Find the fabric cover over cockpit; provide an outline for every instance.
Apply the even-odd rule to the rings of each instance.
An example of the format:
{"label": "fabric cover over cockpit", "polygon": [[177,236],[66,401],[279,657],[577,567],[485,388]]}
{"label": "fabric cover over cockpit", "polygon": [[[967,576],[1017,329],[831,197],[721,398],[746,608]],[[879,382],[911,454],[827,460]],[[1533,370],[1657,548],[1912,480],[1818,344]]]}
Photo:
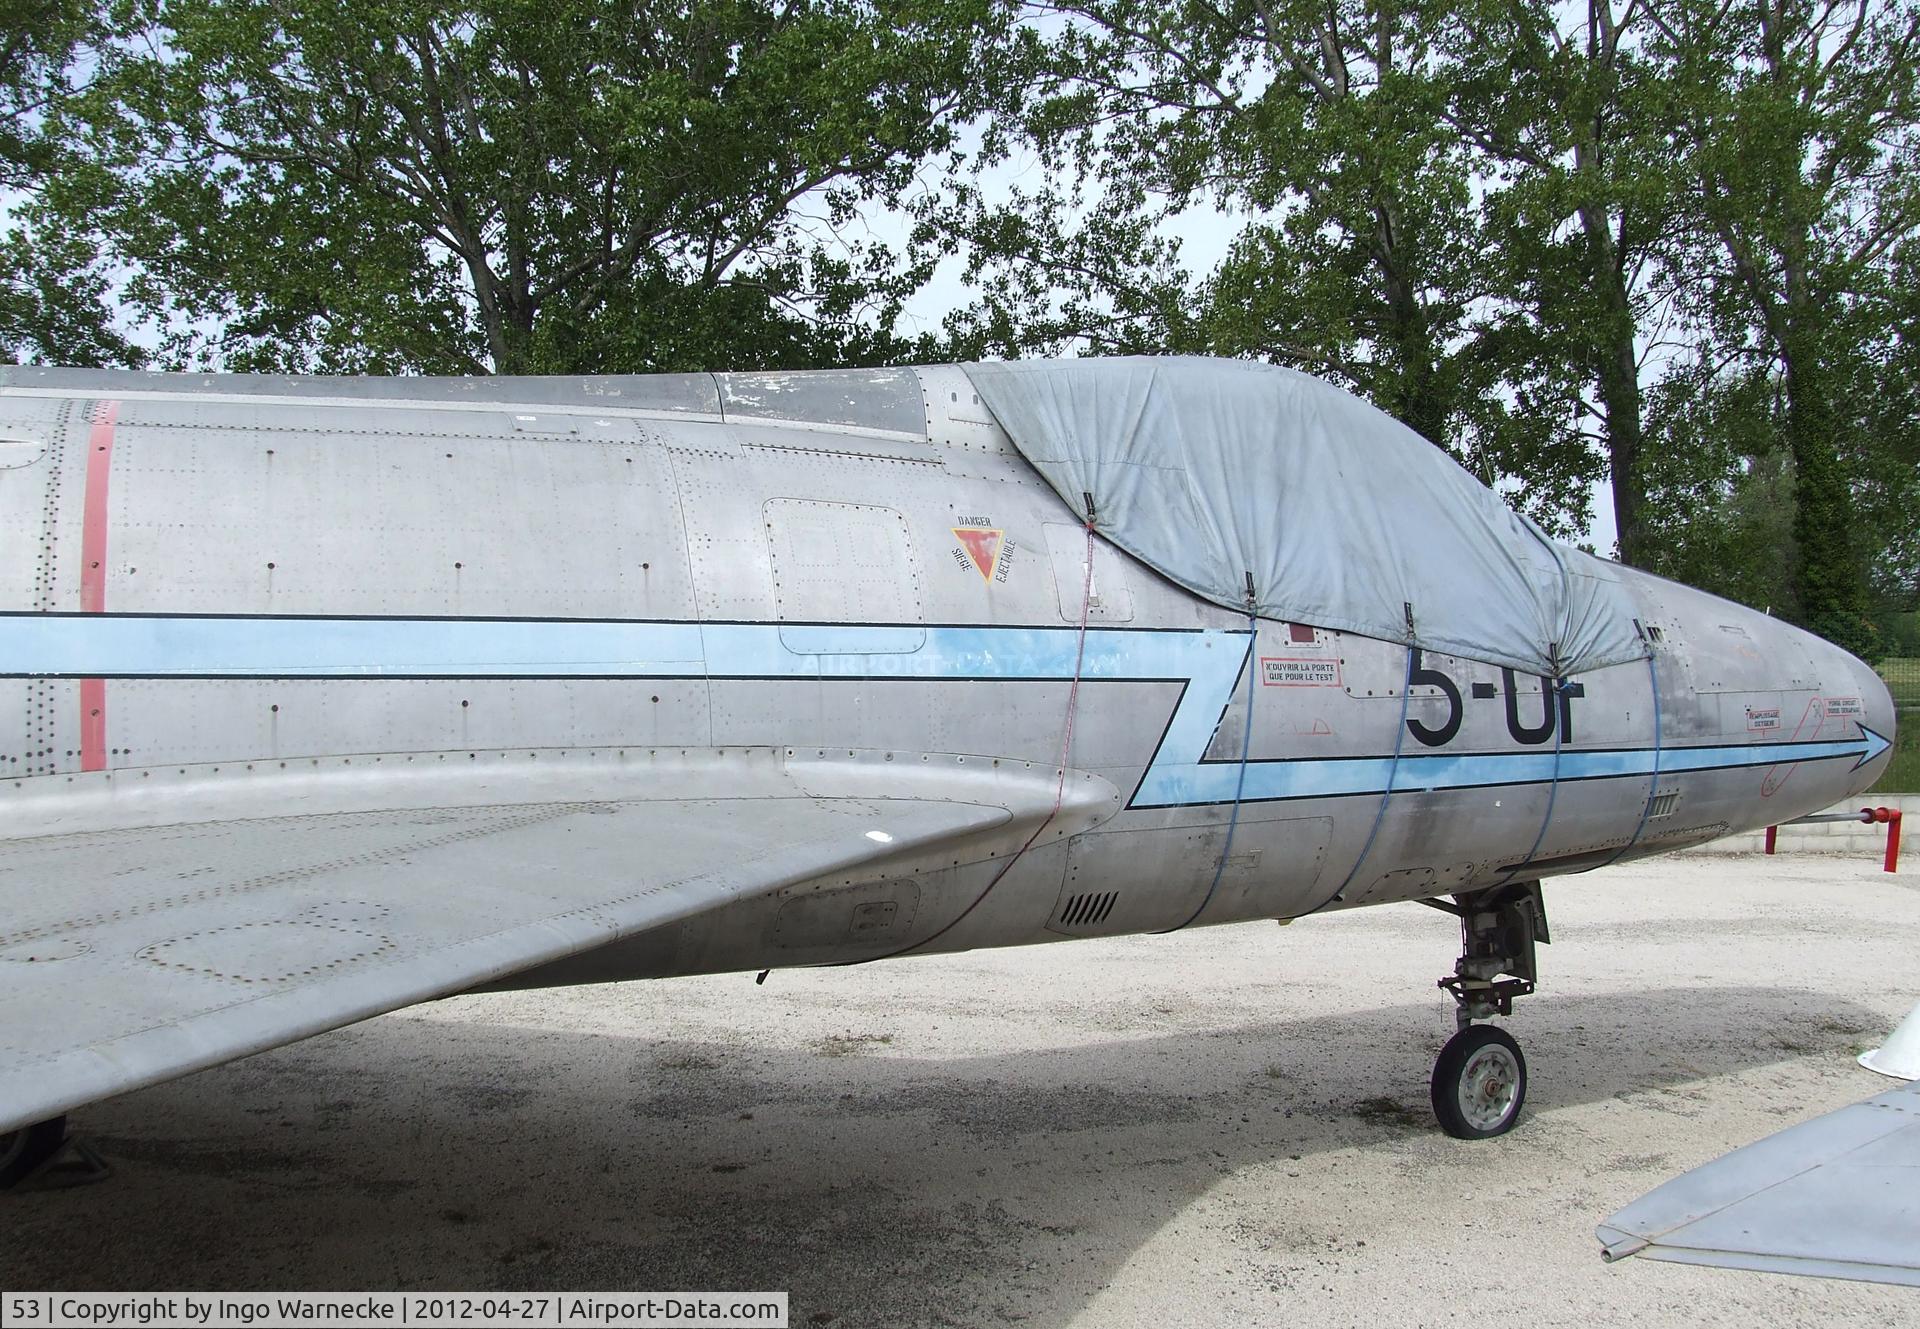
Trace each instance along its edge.
{"label": "fabric cover over cockpit", "polygon": [[1367,635],[1544,675],[1565,675],[1646,657],[1630,603],[1610,564],[1555,542],[1436,447],[1371,404],[1308,375],[1266,364],[1191,357],[1125,357],[968,364],[966,368],[983,400],[1017,447],[1077,513],[1091,500],[1098,533],[1179,584],[1221,606]]}

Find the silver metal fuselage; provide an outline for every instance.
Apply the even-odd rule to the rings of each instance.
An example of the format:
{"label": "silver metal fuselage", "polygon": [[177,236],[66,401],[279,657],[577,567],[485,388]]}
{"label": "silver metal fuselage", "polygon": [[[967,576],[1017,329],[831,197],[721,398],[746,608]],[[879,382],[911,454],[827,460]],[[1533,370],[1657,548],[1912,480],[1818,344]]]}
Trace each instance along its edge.
{"label": "silver metal fuselage", "polygon": [[[586,398],[538,383],[396,384],[359,396],[306,382],[13,372],[0,396],[10,448],[0,452],[0,630],[13,638],[0,694],[0,772],[13,794],[67,784],[112,799],[106,780],[265,779],[293,763],[382,762],[397,782],[424,761],[566,763],[589,753],[646,753],[719,768],[829,754],[900,771],[952,760],[1054,769],[1072,715],[1063,779],[1111,785],[1111,813],[1081,834],[1033,840],[1024,826],[964,858],[921,856],[752,898],[521,976],[530,985],[778,967],[1179,928],[1424,898],[1585,869],[1787,819],[1857,793],[1882,770],[1892,704],[1872,670],[1833,646],[1764,615],[1661,579],[1625,571],[1651,658],[1557,681],[1304,624],[1255,621],[1194,597],[1087,531],[980,408],[961,369],[659,379]],[[77,677],[61,660],[76,640],[87,650],[98,677]]]}

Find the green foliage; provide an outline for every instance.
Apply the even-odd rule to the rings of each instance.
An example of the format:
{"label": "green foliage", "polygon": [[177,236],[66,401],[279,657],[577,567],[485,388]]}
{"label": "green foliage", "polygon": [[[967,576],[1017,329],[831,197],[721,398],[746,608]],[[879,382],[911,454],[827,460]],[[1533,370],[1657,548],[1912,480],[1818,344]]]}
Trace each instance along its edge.
{"label": "green foliage", "polygon": [[1237,199],[1265,214],[1249,225],[1204,290],[1208,339],[1219,351],[1315,362],[1436,443],[1466,445],[1476,402],[1468,310],[1484,280],[1463,144],[1437,117],[1437,92],[1425,69],[1443,10],[1418,5],[1396,8],[1353,6],[1279,6],[1246,25],[1242,41],[1257,40],[1267,54],[1266,83],[1251,115],[1219,144],[1221,179],[1232,181]]}
{"label": "green foliage", "polygon": [[1659,535],[1649,542],[1649,569],[1785,618],[1794,618],[1800,608],[1784,551],[1792,548],[1794,471],[1776,426],[1775,386],[1760,374],[1733,380],[1697,363],[1670,375],[1652,394],[1651,408],[1665,421],[1662,447],[1648,456],[1645,472],[1648,493],[1646,521]]}
{"label": "green foliage", "polygon": [[[1085,0],[1049,10],[1070,21],[1028,34],[1023,75],[1002,93],[1003,124],[1016,124],[1053,173],[1041,188],[966,213],[963,228],[984,299],[957,328],[1006,354],[1083,344],[1099,350],[1182,350],[1253,356],[1291,364],[1351,385],[1485,474],[1514,458],[1490,442],[1515,418],[1486,363],[1491,346],[1471,313],[1486,284],[1466,144],[1443,120],[1431,66],[1445,6]],[[1222,263],[1202,280],[1185,272],[1168,219],[1207,203],[1248,219]],[[1555,477],[1524,497],[1547,520],[1584,503],[1584,485]]]}
{"label": "green foliage", "polygon": [[[1796,619],[1867,655],[1920,603],[1920,0],[1459,0],[1071,0],[1016,12],[1011,0],[387,1],[331,9],[269,0],[0,0],[0,185],[14,190],[0,254],[0,355],[95,364],[138,360],[121,331],[138,319],[167,364],[245,369],[459,373],[783,367],[1061,351],[1217,353],[1286,362],[1351,386],[1438,443],[1556,534],[1584,530],[1595,483],[1610,481],[1621,556]],[[979,297],[934,339],[895,332],[901,307],[947,256],[961,256]],[[1183,231],[1212,210],[1234,231],[1218,263],[1193,264]],[[879,208],[911,218],[907,238],[883,244],[864,223]],[[1022,170],[1011,193],[960,168],[967,155],[985,169]]]}
{"label": "green foliage", "polygon": [[109,279],[102,269],[90,224],[48,214],[43,198],[45,186],[73,164],[48,126],[79,93],[80,72],[94,61],[99,45],[125,20],[118,5],[97,6],[76,0],[0,0],[0,212],[10,222],[0,240],[0,362],[44,358],[80,365],[137,364],[142,356],[115,328],[107,295]]}
{"label": "green foliage", "polygon": [[1846,431],[1843,456],[1852,477],[1854,506],[1870,593],[1885,646],[1893,654],[1920,655],[1920,238],[1899,245],[1885,287],[1886,326],[1875,337],[1863,338],[1850,362],[1854,373],[1844,398],[1859,412],[1856,425]]}
{"label": "green foliage", "polygon": [[1896,735],[1892,759],[1886,769],[1868,792],[1877,794],[1896,793],[1912,793],[1920,790],[1920,724],[1908,723],[1901,726]]}
{"label": "green foliage", "polygon": [[617,4],[602,0],[394,0],[355,6],[289,6],[273,0],[178,0],[158,9],[138,41],[123,43],[66,129],[93,150],[94,169],[68,175],[54,202],[69,216],[91,216],[137,275],[128,293],[168,334],[167,359],[245,369],[536,373],[802,364],[888,358],[903,350],[885,331],[926,267],[849,232],[859,208],[901,203],[979,99],[970,71],[1007,21],[999,0],[697,0],[690,4]]}
{"label": "green foliage", "polygon": [[70,67],[82,47],[100,34],[94,6],[74,0],[0,0],[0,189],[26,189],[55,166],[55,158],[39,127],[47,111],[71,91]]}
{"label": "green foliage", "polygon": [[1713,5],[1684,1],[1654,8],[1676,160],[1692,186],[1694,205],[1682,216],[1686,261],[1697,275],[1688,292],[1705,343],[1740,375],[1760,374],[1775,386],[1773,420],[1795,474],[1789,558],[1796,616],[1801,623],[1865,657],[1878,654],[1865,569],[1877,559],[1881,535],[1858,526],[1854,494],[1863,461],[1881,449],[1862,433],[1873,411],[1868,399],[1883,375],[1893,312],[1888,259],[1920,230],[1920,200],[1912,170],[1920,162],[1915,65],[1920,56],[1920,9],[1910,4],[1834,3],[1788,0]]}
{"label": "green foliage", "polygon": [[1645,57],[1646,5],[1599,2],[1578,8],[1535,1],[1488,0],[1460,7],[1444,38],[1445,119],[1478,149],[1474,164],[1485,182],[1482,222],[1489,274],[1489,322],[1500,331],[1498,371],[1531,431],[1510,462],[1520,473],[1585,477],[1605,467],[1621,560],[1643,566],[1656,556],[1647,500],[1648,367],[1641,337],[1673,297],[1672,234],[1682,192],[1662,133],[1660,72]]}
{"label": "green foliage", "polygon": [[1887,615],[1882,627],[1882,635],[1889,648],[1887,675],[1890,681],[1897,677],[1903,680],[1903,685],[1911,688],[1911,694],[1901,704],[1920,707],[1920,612],[1900,612]]}
{"label": "green foliage", "polygon": [[[1592,483],[1610,481],[1621,557],[1766,606],[1871,656],[1879,619],[1912,603],[1919,577],[1913,291],[1920,10],[1909,0],[1594,0],[1572,7],[1537,1],[1069,0],[1019,46],[1018,74],[999,88],[1004,153],[1018,140],[1049,169],[1048,181],[997,210],[976,202],[961,227],[983,298],[955,328],[992,349],[1196,350],[1277,360],[1343,381],[1442,445],[1553,531],[1583,528]],[[1181,225],[1212,206],[1237,230],[1224,261],[1197,276],[1182,267]]]}
{"label": "green foliage", "polygon": [[0,362],[50,361],[88,367],[140,365],[144,355],[113,327],[109,276],[103,272],[90,236],[63,230],[59,219],[43,217],[31,200],[23,203],[11,229],[0,240]]}
{"label": "green foliage", "polygon": [[[1182,350],[1255,357],[1289,364],[1349,385],[1495,483],[1548,528],[1569,535],[1586,524],[1591,486],[1610,464],[1586,392],[1625,341],[1630,378],[1634,327],[1628,294],[1587,290],[1626,261],[1608,228],[1607,191],[1647,193],[1645,163],[1660,156],[1637,138],[1632,152],[1606,138],[1578,172],[1561,169],[1585,122],[1622,101],[1609,60],[1571,60],[1550,6],[1349,3],[1197,4],[1171,0],[1089,0],[1049,10],[1067,21],[1030,36],[1026,79],[1002,99],[1002,123],[1016,125],[1053,174],[1045,188],[969,215],[974,271],[985,291],[966,326],[998,350]],[[1211,205],[1240,223],[1224,261],[1199,278],[1182,270],[1179,222]],[[1564,227],[1585,206],[1610,250]],[[1624,228],[1632,245],[1662,232],[1656,215]]]}
{"label": "green foliage", "polygon": [[[1920,655],[1890,656],[1879,664],[1879,671],[1888,685],[1896,707],[1905,710],[1920,710]],[[1920,620],[1909,614],[1901,631],[1901,647],[1906,650],[1920,650]]]}

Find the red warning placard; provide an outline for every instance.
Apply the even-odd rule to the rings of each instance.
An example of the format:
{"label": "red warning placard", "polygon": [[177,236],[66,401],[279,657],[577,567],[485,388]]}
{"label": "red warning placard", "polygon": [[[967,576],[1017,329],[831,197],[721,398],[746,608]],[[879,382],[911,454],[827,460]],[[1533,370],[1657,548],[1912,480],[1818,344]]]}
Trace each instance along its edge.
{"label": "red warning placard", "polygon": [[950,528],[961,543],[969,559],[985,581],[991,582],[993,573],[1003,542],[1003,530],[995,528],[955,527]]}

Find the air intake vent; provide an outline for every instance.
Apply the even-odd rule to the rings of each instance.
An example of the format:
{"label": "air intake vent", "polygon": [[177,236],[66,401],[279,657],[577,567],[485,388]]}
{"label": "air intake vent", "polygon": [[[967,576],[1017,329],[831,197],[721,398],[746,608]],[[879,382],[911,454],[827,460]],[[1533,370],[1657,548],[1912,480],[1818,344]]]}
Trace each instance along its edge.
{"label": "air intake vent", "polygon": [[1106,892],[1081,894],[1070,897],[1060,912],[1057,922],[1060,927],[1092,927],[1101,923],[1110,915],[1118,897],[1118,892]]}
{"label": "air intake vent", "polygon": [[1671,816],[1675,810],[1679,799],[1679,790],[1660,792],[1654,796],[1649,804],[1648,815],[1649,819],[1658,819]]}

